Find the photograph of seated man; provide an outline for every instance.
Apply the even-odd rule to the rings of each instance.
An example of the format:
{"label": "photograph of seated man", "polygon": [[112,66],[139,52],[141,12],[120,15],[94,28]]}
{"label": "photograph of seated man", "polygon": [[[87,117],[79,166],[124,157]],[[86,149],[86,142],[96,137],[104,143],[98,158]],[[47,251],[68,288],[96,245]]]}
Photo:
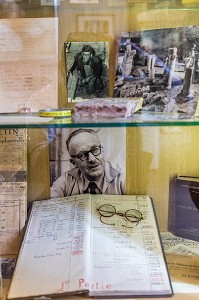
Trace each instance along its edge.
{"label": "photograph of seated man", "polygon": [[[76,102],[80,101],[84,99],[93,98],[108,97],[108,43],[102,42],[86,44],[79,42],[71,42],[69,48],[68,43],[65,43],[66,60],[67,76],[67,80],[68,102]],[[80,51],[78,50],[82,47]]]}

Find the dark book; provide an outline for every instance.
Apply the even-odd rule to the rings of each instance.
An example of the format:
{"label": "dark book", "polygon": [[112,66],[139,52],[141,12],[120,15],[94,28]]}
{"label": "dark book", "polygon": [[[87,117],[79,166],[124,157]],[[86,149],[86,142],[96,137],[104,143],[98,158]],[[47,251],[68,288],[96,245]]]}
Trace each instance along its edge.
{"label": "dark book", "polygon": [[194,240],[199,242],[199,178],[191,177],[186,177],[180,176],[175,179],[174,193],[174,197],[170,217],[169,224],[169,230],[174,234],[181,237]]}
{"label": "dark book", "polygon": [[107,297],[152,296],[172,296],[172,289],[161,241],[152,199],[148,196],[114,195],[96,195],[85,194],[75,196],[39,201],[33,203],[25,234],[18,257],[8,296],[8,299],[48,296],[59,296],[82,293],[86,296]]}

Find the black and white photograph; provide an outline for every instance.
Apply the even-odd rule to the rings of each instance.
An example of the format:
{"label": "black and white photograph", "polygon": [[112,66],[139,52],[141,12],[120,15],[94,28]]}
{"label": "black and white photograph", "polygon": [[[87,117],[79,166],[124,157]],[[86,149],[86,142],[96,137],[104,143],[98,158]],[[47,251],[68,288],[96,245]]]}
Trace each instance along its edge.
{"label": "black and white photograph", "polygon": [[108,97],[109,91],[109,55],[108,42],[65,42],[66,66],[66,84],[68,96],[68,102],[79,102],[85,99],[98,98]]}
{"label": "black and white photograph", "polygon": [[199,26],[189,26],[187,27],[169,28],[149,30],[138,32],[123,32],[119,48],[118,60],[116,74],[116,78],[114,88],[114,97],[143,97],[143,111],[166,112],[173,112],[186,113],[192,115],[196,111],[197,101],[199,94]]}
{"label": "black and white photograph", "polygon": [[66,129],[68,128],[56,129],[51,128],[49,132],[50,162],[50,174],[51,198],[56,198],[87,193],[94,194],[125,194],[126,188],[125,184],[126,178],[126,147],[121,147],[121,144],[126,145],[126,128],[84,128]]}
{"label": "black and white photograph", "polygon": [[2,274],[2,278],[5,279],[11,279],[13,274],[16,262],[16,258],[1,258],[0,261],[1,267],[0,265],[1,269],[0,267]]}

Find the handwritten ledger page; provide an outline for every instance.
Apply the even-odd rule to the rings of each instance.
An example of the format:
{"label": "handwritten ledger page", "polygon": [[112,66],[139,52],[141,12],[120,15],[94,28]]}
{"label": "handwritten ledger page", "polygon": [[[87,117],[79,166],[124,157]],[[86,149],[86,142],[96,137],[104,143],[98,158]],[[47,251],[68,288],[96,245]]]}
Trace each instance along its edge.
{"label": "handwritten ledger page", "polygon": [[[160,243],[150,198],[131,196],[91,195],[85,194],[76,196],[39,201],[34,202],[25,237],[20,252],[9,292],[8,299],[19,298],[38,295],[48,295],[74,292],[83,292],[89,291],[90,296],[119,295],[172,295],[171,286]],[[121,214],[130,208],[141,210],[144,219],[132,227],[132,223],[127,222]],[[103,220],[98,213],[98,208],[104,204],[110,204],[116,208],[116,214],[107,220]]]}
{"label": "handwritten ledger page", "polygon": [[21,238],[22,230],[25,224],[26,217],[27,195],[27,129],[0,129],[0,159],[1,163],[0,172],[0,254],[2,255],[17,254],[18,252]]}
{"label": "handwritten ledger page", "polygon": [[[117,195],[113,196],[104,195],[104,199],[97,195],[92,199],[92,222],[91,251],[91,277],[94,284],[92,292],[96,295],[99,290],[101,293],[105,292],[109,286],[115,287],[120,295],[128,295],[129,291],[133,288],[134,295],[138,295],[143,294],[148,295],[156,293],[164,293],[169,291],[170,287],[168,280],[168,276],[166,267],[164,263],[164,259],[160,242],[157,232],[157,224],[154,215],[152,204],[149,197],[137,196],[124,196],[124,199]],[[124,220],[116,214],[114,220],[111,220],[111,224],[116,224],[112,226],[104,224],[100,221],[104,221],[108,224],[110,221],[105,221],[105,218],[100,220],[97,214],[97,208],[105,202],[115,207],[116,212],[123,213],[132,208],[142,212],[143,218],[136,226],[129,228],[129,223]],[[103,286],[106,282],[106,288]]]}
{"label": "handwritten ledger page", "polygon": [[47,108],[56,108],[58,104],[57,102],[58,80],[58,27],[57,18],[19,18],[15,19],[0,19],[0,62],[1,66],[0,71],[0,113],[19,112],[32,112]]}

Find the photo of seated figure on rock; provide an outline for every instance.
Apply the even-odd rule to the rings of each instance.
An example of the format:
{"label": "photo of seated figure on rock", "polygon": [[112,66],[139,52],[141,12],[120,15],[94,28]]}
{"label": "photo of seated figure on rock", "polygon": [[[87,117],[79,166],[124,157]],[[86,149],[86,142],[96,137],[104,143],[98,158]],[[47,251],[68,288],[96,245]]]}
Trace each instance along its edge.
{"label": "photo of seated figure on rock", "polygon": [[192,115],[196,109],[199,92],[199,26],[183,27],[148,30],[139,32],[124,32],[122,35],[119,49],[115,83],[114,86],[114,97],[120,97],[124,98],[133,97],[143,97],[143,111],[166,112],[180,112]]}
{"label": "photo of seated figure on rock", "polygon": [[68,102],[77,102],[85,100],[83,99],[97,98],[108,97],[109,87],[109,76],[108,72],[109,66],[108,60],[109,60],[108,46],[108,42],[65,42],[66,66],[66,82],[68,97]]}

